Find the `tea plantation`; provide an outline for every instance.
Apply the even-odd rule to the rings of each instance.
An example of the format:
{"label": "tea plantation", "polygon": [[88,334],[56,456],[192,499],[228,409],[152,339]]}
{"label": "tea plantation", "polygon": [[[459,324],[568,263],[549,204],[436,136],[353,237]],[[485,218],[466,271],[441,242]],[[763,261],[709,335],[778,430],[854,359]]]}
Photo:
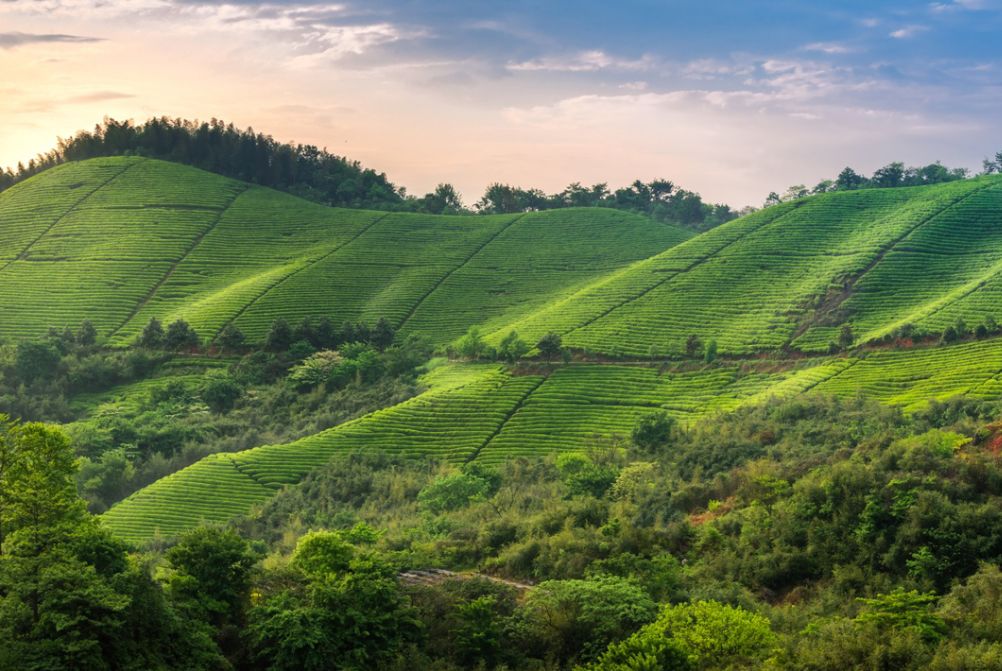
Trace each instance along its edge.
{"label": "tea plantation", "polygon": [[181,165],[139,158],[104,158],[59,166],[0,193],[0,337],[27,337],[90,319],[109,343],[128,344],[153,316],[165,321],[186,318],[203,337],[211,339],[226,325],[234,322],[252,341],[262,339],[273,319],[283,317],[294,323],[306,316],[328,316],[337,324],[347,320],[373,322],[384,317],[405,330],[425,334],[438,343],[449,342],[476,321],[494,329],[549,302],[563,298],[598,277],[659,252],[692,236],[690,231],[614,210],[584,209],[490,217],[401,214],[330,208]]}

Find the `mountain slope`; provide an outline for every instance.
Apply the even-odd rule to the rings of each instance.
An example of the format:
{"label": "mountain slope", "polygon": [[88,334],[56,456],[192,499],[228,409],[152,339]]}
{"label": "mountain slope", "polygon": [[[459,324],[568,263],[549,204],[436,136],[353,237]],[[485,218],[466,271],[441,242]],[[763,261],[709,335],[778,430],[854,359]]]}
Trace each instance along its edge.
{"label": "mountain slope", "polygon": [[866,356],[729,362],[695,366],[682,364],[663,370],[655,366],[576,364],[519,376],[496,365],[453,364],[436,369],[425,379],[429,391],[408,401],[288,444],[263,446],[237,453],[212,455],[131,495],[103,515],[104,522],[120,537],[139,544],[158,534],[171,535],[205,522],[223,522],[251,512],[285,486],[294,484],[341,451],[376,450],[459,463],[475,460],[491,464],[511,458],[623,444],[639,417],[663,409],[684,423],[711,413],[806,393],[822,393],[851,398],[862,393],[874,399],[912,411],[923,407],[930,400],[962,395],[988,400],[1002,400],[1002,338],[949,346],[870,352]]}
{"label": "mountain slope", "polygon": [[608,275],[569,298],[554,302],[512,325],[531,338],[553,329],[563,334],[566,345],[586,350],[631,356],[682,352],[688,335],[717,340],[721,352],[742,355],[787,347],[822,352],[844,322],[852,325],[860,342],[876,338],[905,323],[938,332],[961,316],[973,325],[989,315],[1002,316],[998,274],[1002,264],[1002,180],[994,176],[934,186],[831,193],[773,207],[724,225],[619,272]]}
{"label": "mountain slope", "polygon": [[0,336],[23,337],[90,319],[111,342],[129,342],[150,318],[187,319],[204,336],[212,338],[226,324],[235,323],[253,340],[262,339],[272,320],[280,316],[294,322],[306,316],[329,316],[336,321],[388,319],[406,331],[425,334],[439,344],[453,339],[475,322],[496,328],[603,275],[685,240],[691,232],[613,210],[566,210],[522,215],[449,217],[329,208],[185,166],[140,158],[108,158],[61,165],[13,187],[0,195]]}

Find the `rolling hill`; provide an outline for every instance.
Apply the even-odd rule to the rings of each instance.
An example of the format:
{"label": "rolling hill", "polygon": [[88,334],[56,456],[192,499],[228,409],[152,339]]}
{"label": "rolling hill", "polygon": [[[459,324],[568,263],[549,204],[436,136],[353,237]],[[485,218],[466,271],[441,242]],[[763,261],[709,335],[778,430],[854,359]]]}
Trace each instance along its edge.
{"label": "rolling hill", "polygon": [[692,232],[613,210],[564,210],[523,215],[448,217],[328,208],[262,187],[254,187],[186,166],[139,158],[105,158],[61,165],[0,193],[0,337],[30,337],[89,318],[110,343],[128,343],[151,317],[188,320],[203,337],[211,338],[227,324],[234,323],[253,340],[260,340],[277,316],[294,323],[306,316],[329,316],[337,323],[347,320],[374,322],[383,316],[407,332],[425,334],[440,344],[458,336],[473,322],[496,329],[605,275],[687,239]]}
{"label": "rolling hill", "polygon": [[[138,158],[112,158],[65,164],[0,193],[0,337],[21,338],[90,318],[109,344],[127,344],[150,318],[187,320],[208,339],[231,322],[259,341],[273,319],[326,315],[338,321],[389,319],[404,333],[423,334],[442,346],[477,324],[495,341],[514,328],[529,341],[553,330],[589,360],[565,366],[524,365],[512,370],[495,364],[443,364],[426,375],[422,395],[294,442],[209,457],[134,494],[105,513],[104,520],[120,536],[135,542],[244,514],[343,450],[376,449],[461,463],[617,444],[643,414],[662,408],[683,422],[773,398],[813,392],[849,397],[860,393],[910,411],[955,394],[1002,400],[1002,338],[938,346],[866,348],[837,356],[823,354],[843,324],[851,325],[860,343],[874,341],[907,323],[933,334],[962,319],[972,326],[990,317],[1002,321],[1002,177],[985,177],[934,186],[832,193],[768,208],[699,235],[620,212],[600,209],[572,209],[517,215],[446,217],[330,208],[179,165]],[[715,340],[724,357],[711,364],[663,359],[681,352],[689,335]],[[121,392],[124,402],[147,387],[145,381]],[[103,402],[92,397],[76,401],[87,407]]]}

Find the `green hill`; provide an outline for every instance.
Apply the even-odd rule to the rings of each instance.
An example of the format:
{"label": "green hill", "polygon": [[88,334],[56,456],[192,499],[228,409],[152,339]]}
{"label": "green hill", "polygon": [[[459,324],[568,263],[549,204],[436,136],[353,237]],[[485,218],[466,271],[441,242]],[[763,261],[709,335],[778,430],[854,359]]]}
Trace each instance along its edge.
{"label": "green hill", "polygon": [[[108,526],[133,542],[242,515],[344,450],[376,449],[461,463],[622,443],[639,416],[661,408],[683,421],[769,399],[814,392],[850,397],[860,393],[907,410],[957,394],[1002,400],[1002,338],[937,347],[866,349],[840,356],[822,355],[843,324],[851,325],[859,343],[877,340],[906,324],[933,335],[962,319],[972,326],[992,317],[1002,322],[1002,177],[987,177],[927,187],[831,193],[769,208],[699,235],[610,209],[571,209],[519,215],[447,217],[330,208],[183,166],[139,158],[112,158],[65,164],[0,193],[0,338],[22,338],[89,318],[111,344],[127,344],[150,318],[186,319],[207,339],[231,323],[259,341],[273,319],[325,315],[337,321],[390,319],[403,333],[423,334],[441,346],[476,324],[496,340],[513,328],[529,341],[556,330],[572,348],[624,360],[510,370],[494,364],[446,364],[427,374],[424,394],[295,442],[209,457],[134,494],[103,515]],[[709,364],[663,359],[681,352],[690,335],[716,340],[724,358]],[[140,381],[122,393],[121,404],[148,387]],[[100,404],[97,397],[75,399],[80,408]]]}
{"label": "green hill", "polygon": [[530,338],[554,329],[563,334],[565,344],[581,349],[625,356],[647,356],[653,348],[661,352],[680,353],[689,334],[717,341],[721,352],[742,355],[788,347],[808,351],[824,351],[845,322],[852,326],[859,343],[876,339],[907,323],[937,334],[961,317],[973,326],[989,316],[1002,316],[1002,301],[998,289],[1002,258],[1002,180],[994,176],[927,187],[836,192],[776,206],[721,226],[672,249],[599,280],[569,298],[555,301],[513,325]]}
{"label": "green hill", "polygon": [[406,331],[425,334],[439,344],[455,338],[474,322],[496,329],[584,286],[595,279],[685,240],[693,233],[627,213],[600,209],[566,210],[521,215],[448,217],[328,208],[264,188],[252,186],[181,165],[138,158],[107,158],[64,164],[0,193],[0,337],[38,336],[51,326],[75,325],[87,318],[112,342],[127,343],[153,315],[166,321],[184,317],[205,337],[211,338],[226,324],[235,323],[253,340],[262,339],[273,318],[284,317],[293,322],[311,315],[373,322],[384,316]]}

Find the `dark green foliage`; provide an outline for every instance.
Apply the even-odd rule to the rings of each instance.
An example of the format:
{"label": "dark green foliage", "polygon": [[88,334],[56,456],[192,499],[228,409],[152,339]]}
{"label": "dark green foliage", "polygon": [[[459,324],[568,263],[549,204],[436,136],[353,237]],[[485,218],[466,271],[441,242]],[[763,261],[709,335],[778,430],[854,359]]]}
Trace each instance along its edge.
{"label": "dark green foliage", "polygon": [[139,346],[148,349],[157,349],[163,346],[165,337],[165,333],[161,323],[156,317],[152,317],[144,328],[139,338],[138,342]]}
{"label": "dark green foliage", "polygon": [[97,336],[97,331],[93,324],[88,320],[84,320],[77,332],[76,337],[77,344],[86,347],[96,344]]}
{"label": "dark green foliage", "polygon": [[553,332],[549,332],[540,339],[536,346],[542,357],[549,361],[561,353],[563,349],[562,338],[559,334]]}
{"label": "dark green foliage", "polygon": [[530,349],[529,345],[519,337],[516,331],[511,331],[502,339],[498,347],[498,357],[503,360],[513,364],[527,354]]}
{"label": "dark green foliage", "polygon": [[687,357],[692,358],[698,357],[703,350],[703,344],[700,338],[693,334],[687,337],[685,343],[685,353]]}
{"label": "dark green foliage", "polygon": [[230,377],[217,377],[207,380],[201,391],[201,397],[208,407],[215,413],[224,414],[232,409],[243,393],[242,387]]}
{"label": "dark green foliage", "polygon": [[220,347],[231,352],[237,350],[243,346],[246,340],[245,334],[238,328],[232,324],[228,324],[222,330],[217,337],[217,341]]}
{"label": "dark green foliage", "polygon": [[640,213],[659,221],[676,223],[700,231],[707,230],[740,216],[727,205],[704,203],[699,194],[678,188],[669,180],[657,180],[647,183],[638,180],[612,193],[604,182],[587,188],[575,182],[561,192],[549,195],[538,189],[526,189],[499,183],[489,185],[480,201],[475,204],[475,210],[485,214],[506,214],[574,207],[604,207]]}
{"label": "dark green foliage", "polygon": [[200,341],[197,334],[185,320],[176,320],[169,325],[164,336],[163,343],[164,347],[170,351],[189,350],[193,350],[198,347]]}
{"label": "dark green foliage", "polygon": [[852,329],[850,325],[846,324],[841,327],[839,332],[838,343],[841,349],[848,349],[855,343],[855,337]]}
{"label": "dark green foliage", "polygon": [[0,171],[0,190],[58,164],[103,156],[139,155],[183,163],[230,177],[288,191],[296,195],[323,203],[338,206],[395,209],[403,206],[402,196],[384,174],[362,168],[358,162],[334,155],[316,146],[285,144],[250,129],[242,130],[218,120],[203,122],[157,117],[140,124],[108,118],[92,132],[81,131],[69,139],[61,140],[58,148],[33,160],[13,173]]}
{"label": "dark green foliage", "polygon": [[272,323],[265,340],[265,348],[270,351],[275,352],[283,352],[287,351],[294,341],[294,335],[292,329],[286,320],[279,318]]}
{"label": "dark green foliage", "polygon": [[169,583],[171,597],[194,617],[207,621],[218,627],[227,624],[240,624],[250,589],[250,572],[256,560],[245,540],[232,531],[209,527],[201,527],[181,536],[177,544],[169,549],[165,556],[174,571]]}
{"label": "dark green foliage", "polygon": [[50,379],[56,375],[61,361],[61,356],[59,350],[49,342],[23,342],[18,344],[15,357],[14,369],[19,378],[29,384]]}
{"label": "dark green foliage", "polygon": [[647,414],[640,419],[634,427],[631,434],[631,439],[634,445],[642,452],[646,454],[654,454],[668,447],[676,428],[676,421],[664,411]]}

